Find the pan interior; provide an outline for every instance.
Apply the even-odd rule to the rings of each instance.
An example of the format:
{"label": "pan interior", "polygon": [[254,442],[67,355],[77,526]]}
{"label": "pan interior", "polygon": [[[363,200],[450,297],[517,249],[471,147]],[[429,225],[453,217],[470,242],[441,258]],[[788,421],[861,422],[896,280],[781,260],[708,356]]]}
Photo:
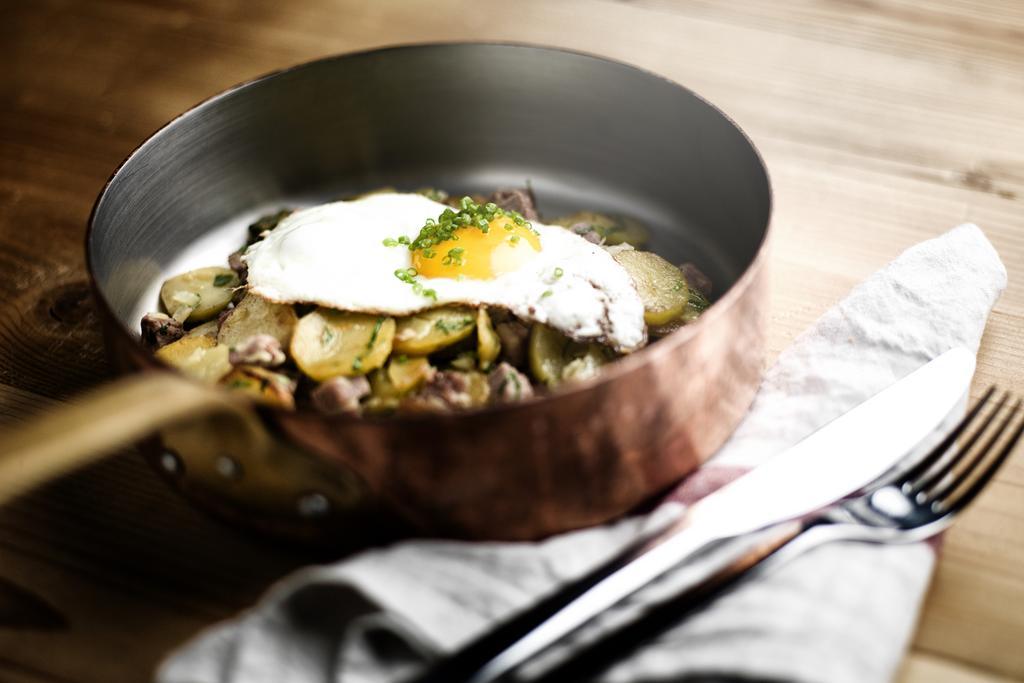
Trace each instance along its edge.
{"label": "pan interior", "polygon": [[298,67],[242,86],[204,103],[159,131],[126,161],[97,203],[88,246],[91,266],[102,295],[125,328],[135,331],[142,312],[156,307],[156,287],[167,276],[188,267],[220,264],[242,243],[246,224],[265,210],[318,203],[385,185],[407,190],[428,186],[457,193],[489,192],[498,187],[531,185],[546,218],[583,209],[634,216],[652,230],[651,248],[672,261],[692,260],[710,275],[720,296],[751,264],[765,236],[770,212],[770,191],[764,167],[747,138],[716,109],[677,84],[625,65],[554,49],[510,45],[454,44],[394,48],[328,59]]}

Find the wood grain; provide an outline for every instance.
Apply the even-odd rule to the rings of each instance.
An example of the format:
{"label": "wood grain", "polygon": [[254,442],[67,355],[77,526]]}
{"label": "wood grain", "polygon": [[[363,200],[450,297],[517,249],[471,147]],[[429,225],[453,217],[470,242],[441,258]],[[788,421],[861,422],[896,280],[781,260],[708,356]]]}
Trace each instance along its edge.
{"label": "wood grain", "polygon": [[[567,0],[559,3],[438,0],[357,2],[353,0],[188,2],[24,0],[0,8],[0,36],[9,56],[0,77],[0,294],[7,304],[0,314],[0,421],[13,421],[53,399],[63,399],[101,381],[108,374],[88,297],[81,245],[90,203],[120,159],[166,119],[233,83],[313,57],[385,44],[431,40],[496,39],[555,44],[623,59],[684,82],[729,112],[761,147],[772,174],[776,198],[773,300],[769,344],[775,354],[847,290],[904,249],[966,220],[983,227],[1009,268],[1010,284],[994,311],[980,350],[976,388],[994,382],[1024,393],[1024,125],[1024,4],[1011,0],[828,0],[715,2],[711,0]],[[69,626],[49,631],[0,628],[0,679],[15,681],[143,681],[161,655],[203,626],[242,607],[285,571],[313,558],[293,550],[271,547],[207,521],[165,490],[136,457],[120,457],[69,477],[23,499],[0,514],[0,577],[55,607]],[[1024,495],[1024,463],[1019,455],[949,536],[901,681],[991,682],[1024,677]]]}

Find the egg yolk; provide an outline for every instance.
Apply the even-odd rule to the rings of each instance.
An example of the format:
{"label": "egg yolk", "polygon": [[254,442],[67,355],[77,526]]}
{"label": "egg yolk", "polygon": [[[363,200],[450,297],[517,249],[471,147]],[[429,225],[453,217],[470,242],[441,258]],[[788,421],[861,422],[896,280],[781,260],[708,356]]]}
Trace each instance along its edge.
{"label": "egg yolk", "polygon": [[456,230],[452,239],[441,242],[432,247],[433,256],[429,258],[419,249],[412,253],[412,264],[420,276],[427,278],[453,278],[492,279],[509,272],[515,271],[540,252],[541,248],[539,237],[533,230],[524,225],[518,225],[509,217],[501,216],[489,221],[487,233],[477,227],[466,227]]}

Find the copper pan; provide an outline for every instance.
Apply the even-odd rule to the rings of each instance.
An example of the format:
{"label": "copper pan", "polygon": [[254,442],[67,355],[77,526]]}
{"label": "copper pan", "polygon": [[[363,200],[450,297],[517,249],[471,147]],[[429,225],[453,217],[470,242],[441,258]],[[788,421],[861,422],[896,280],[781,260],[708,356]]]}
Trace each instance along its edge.
{"label": "copper pan", "polygon": [[[498,539],[531,539],[608,520],[635,507],[700,465],[725,441],[750,404],[760,377],[764,348],[765,250],[772,201],[766,169],[751,142],[722,112],[679,84],[633,67],[594,56],[535,46],[461,43],[387,48],[312,62],[238,86],[195,107],[147,139],[116,171],[94,205],[87,242],[88,259],[111,357],[127,377],[0,439],[0,500],[132,441],[140,441],[158,470],[199,505],[262,529],[313,538],[346,539],[380,529],[393,519],[421,534]],[[138,310],[156,303],[140,299],[167,275],[177,255],[255,207],[329,198],[378,186],[445,188],[453,193],[485,192],[529,182],[543,214],[551,216],[584,208],[632,215],[652,228],[654,250],[671,259],[695,261],[715,281],[716,303],[699,321],[610,366],[600,377],[518,405],[440,416],[357,419],[258,407],[191,382],[161,367],[137,340]]]}

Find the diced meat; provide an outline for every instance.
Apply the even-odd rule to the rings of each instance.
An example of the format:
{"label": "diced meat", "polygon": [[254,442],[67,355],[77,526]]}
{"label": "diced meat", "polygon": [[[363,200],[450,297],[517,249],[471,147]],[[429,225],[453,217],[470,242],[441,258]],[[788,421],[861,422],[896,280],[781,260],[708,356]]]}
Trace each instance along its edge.
{"label": "diced meat", "polygon": [[513,366],[520,367],[524,365],[526,358],[527,341],[530,331],[529,327],[515,319],[495,324],[495,330],[499,337],[501,344],[501,357]]}
{"label": "diced meat", "polygon": [[250,337],[229,351],[229,362],[234,366],[243,365],[257,366],[268,368],[276,367],[283,364],[286,360],[285,354],[281,347],[280,343],[275,337],[265,334],[258,334]]}
{"label": "diced meat", "polygon": [[526,399],[533,395],[532,385],[527,377],[521,372],[506,362],[502,362],[492,370],[488,377],[491,401],[495,403],[511,403]]}
{"label": "diced meat", "polygon": [[359,414],[359,400],[370,393],[370,385],[365,376],[349,377],[340,376],[325,381],[312,391],[310,396],[313,406],[322,413],[330,415],[345,414]]}
{"label": "diced meat", "polygon": [[232,253],[228,258],[228,265],[237,275],[241,283],[245,283],[247,279],[247,266],[241,259],[246,249],[242,248]]}
{"label": "diced meat", "polygon": [[686,262],[679,266],[689,286],[695,289],[706,297],[710,296],[712,291],[712,283],[709,277],[705,274],[694,264],[690,262]]}
{"label": "diced meat", "polygon": [[512,188],[498,190],[488,199],[503,209],[517,212],[528,220],[539,220],[539,215],[536,209],[536,203],[531,188]]}
{"label": "diced meat", "polygon": [[160,313],[148,313],[141,319],[141,337],[144,344],[149,348],[155,350],[180,339],[185,335],[183,324],[170,316]]}
{"label": "diced meat", "polygon": [[600,245],[604,243],[604,237],[602,237],[599,231],[595,228],[593,224],[585,222],[572,224],[569,229],[574,233],[595,244]]}
{"label": "diced meat", "polygon": [[456,409],[464,409],[473,406],[473,398],[470,392],[470,385],[468,373],[456,371],[438,371],[418,391],[403,402],[403,408],[412,411],[442,411],[446,412]]}

